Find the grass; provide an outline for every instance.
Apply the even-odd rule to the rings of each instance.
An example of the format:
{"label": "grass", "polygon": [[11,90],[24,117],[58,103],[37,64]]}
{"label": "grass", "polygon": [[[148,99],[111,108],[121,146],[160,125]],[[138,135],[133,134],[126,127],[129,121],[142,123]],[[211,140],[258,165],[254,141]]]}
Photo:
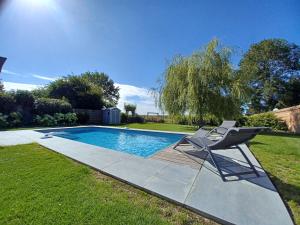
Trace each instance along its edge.
{"label": "grass", "polygon": [[[296,223],[300,225],[300,135],[284,134],[280,134],[258,135],[251,143],[250,148],[269,175],[285,202],[289,207]],[[173,131],[190,132],[197,129],[196,127],[187,126],[175,124],[167,124],[146,123],[142,124],[128,124],[126,127],[144,129],[154,129]]]}
{"label": "grass", "polygon": [[197,128],[196,126],[192,126],[176,124],[162,123],[153,123],[147,122],[149,123],[133,123],[129,124],[121,125],[121,127],[135,128],[140,129],[159,130],[169,131],[186,132],[193,132],[198,129]]}
{"label": "grass", "polygon": [[294,217],[296,224],[300,224],[300,136],[286,135],[258,135],[251,144],[251,149],[264,168],[268,173],[271,179],[279,191],[286,204],[288,205]]}
{"label": "grass", "polygon": [[101,224],[107,225],[112,224],[197,224],[212,224],[214,223],[197,215],[187,210],[172,204],[104,175],[54,152],[48,150],[36,144],[23,145],[6,147],[0,147],[0,218],[1,224],[11,224],[15,225],[22,224]]}

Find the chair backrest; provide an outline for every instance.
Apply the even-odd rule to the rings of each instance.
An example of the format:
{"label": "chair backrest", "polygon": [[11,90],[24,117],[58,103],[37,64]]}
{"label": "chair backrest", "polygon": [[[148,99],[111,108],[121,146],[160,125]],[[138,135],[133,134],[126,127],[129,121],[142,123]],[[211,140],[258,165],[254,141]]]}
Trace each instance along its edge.
{"label": "chair backrest", "polygon": [[235,127],[235,126],[237,122],[235,121],[224,120],[220,126],[215,129],[216,133],[224,135],[227,131],[230,128]]}
{"label": "chair backrest", "polygon": [[219,140],[216,142],[210,145],[209,146],[210,149],[225,149],[230,147],[233,146],[244,143],[250,140],[256,136],[263,128],[255,127],[253,128],[229,128],[225,135]]}

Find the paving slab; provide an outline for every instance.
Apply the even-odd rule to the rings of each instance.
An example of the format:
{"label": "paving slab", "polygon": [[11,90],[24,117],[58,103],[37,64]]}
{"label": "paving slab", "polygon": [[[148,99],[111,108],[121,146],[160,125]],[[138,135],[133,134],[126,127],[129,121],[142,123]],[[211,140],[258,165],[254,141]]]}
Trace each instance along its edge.
{"label": "paving slab", "polygon": [[28,144],[34,142],[39,139],[42,135],[34,131],[30,130],[22,130],[20,131],[0,131],[0,146],[6,146],[22,144]]}
{"label": "paving slab", "polygon": [[112,175],[128,182],[133,183],[137,186],[141,187],[145,187],[144,186],[147,180],[153,176],[165,167],[169,165],[167,164],[169,163],[156,160],[150,160],[142,158],[137,157],[133,157],[129,159],[131,160],[126,160],[120,161],[109,166],[104,168],[103,171]]}
{"label": "paving slab", "polygon": [[57,152],[65,155],[78,161],[100,170],[106,167],[115,163],[123,160],[127,160],[133,156],[128,154],[120,153],[116,151],[109,150],[99,147],[79,142],[76,142],[71,140],[58,137],[54,137],[50,139],[39,139],[37,142],[42,145]]}
{"label": "paving slab", "polygon": [[188,194],[199,171],[188,166],[171,164],[164,168],[157,173],[149,179],[147,181],[144,188],[150,190],[155,193],[159,195],[163,196],[171,200],[179,203],[183,203]]}

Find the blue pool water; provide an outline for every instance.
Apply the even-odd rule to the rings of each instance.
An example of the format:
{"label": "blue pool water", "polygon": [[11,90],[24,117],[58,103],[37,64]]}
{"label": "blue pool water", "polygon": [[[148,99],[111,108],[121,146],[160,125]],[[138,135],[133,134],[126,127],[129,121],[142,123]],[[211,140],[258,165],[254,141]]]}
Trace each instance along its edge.
{"label": "blue pool water", "polygon": [[57,136],[69,139],[110,149],[128,153],[144,157],[148,157],[156,152],[165,148],[176,142],[181,139],[184,135],[178,134],[156,132],[142,131],[121,129],[105,128],[68,128],[70,129],[65,129],[45,130],[40,132],[46,133],[49,132],[54,132],[54,135]]}

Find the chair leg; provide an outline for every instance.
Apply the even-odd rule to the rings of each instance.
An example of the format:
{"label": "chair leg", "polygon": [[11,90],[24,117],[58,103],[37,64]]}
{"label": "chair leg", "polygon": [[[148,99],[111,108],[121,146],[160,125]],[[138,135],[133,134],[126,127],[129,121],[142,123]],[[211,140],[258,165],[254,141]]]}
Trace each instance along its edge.
{"label": "chair leg", "polygon": [[243,156],[246,160],[252,170],[253,171],[241,172],[235,173],[231,173],[224,175],[216,160],[216,159],[213,153],[210,149],[206,148],[207,152],[208,151],[213,163],[217,169],[223,181],[226,181],[226,177],[231,176],[239,175],[243,175],[255,173],[256,176],[259,177],[260,177],[259,173],[257,171],[254,166],[246,155],[238,145],[237,147]]}
{"label": "chair leg", "polygon": [[213,153],[209,148],[206,148],[206,150],[207,150],[214,165],[217,169],[221,177],[224,182],[226,181],[225,177],[222,172],[221,168],[219,166]]}
{"label": "chair leg", "polygon": [[257,171],[254,166],[246,155],[243,151],[239,146],[236,146],[239,150],[243,156],[246,160],[250,167],[257,176],[258,178],[260,176],[258,172]]}

